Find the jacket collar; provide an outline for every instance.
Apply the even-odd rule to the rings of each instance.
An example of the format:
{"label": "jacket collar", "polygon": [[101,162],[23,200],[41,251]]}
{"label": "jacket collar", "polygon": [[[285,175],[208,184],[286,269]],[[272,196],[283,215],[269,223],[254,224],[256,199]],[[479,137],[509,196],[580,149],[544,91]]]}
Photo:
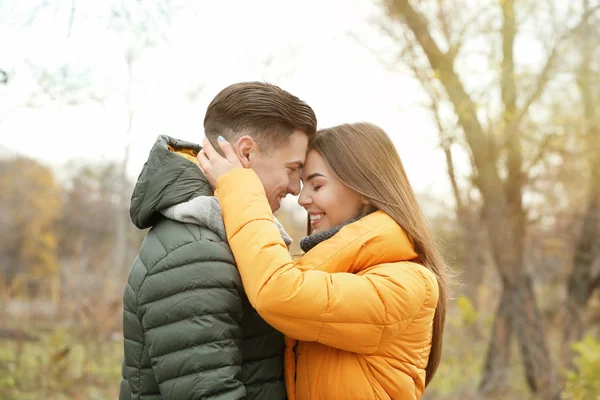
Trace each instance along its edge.
{"label": "jacket collar", "polygon": [[314,247],[297,261],[297,267],[305,269],[316,269],[332,273],[339,272],[358,273],[370,267],[380,264],[413,260],[418,257],[411,242],[405,232],[392,218],[382,211],[376,211],[356,221],[345,226],[331,238],[320,243]]}

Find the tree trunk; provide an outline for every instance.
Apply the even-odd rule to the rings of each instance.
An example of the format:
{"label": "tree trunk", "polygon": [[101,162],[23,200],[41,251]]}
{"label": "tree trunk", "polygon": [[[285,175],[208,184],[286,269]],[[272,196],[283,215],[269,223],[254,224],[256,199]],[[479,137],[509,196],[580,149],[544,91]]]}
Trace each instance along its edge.
{"label": "tree trunk", "polygon": [[522,194],[524,181],[522,148],[517,119],[518,114],[516,102],[517,94],[514,72],[514,43],[517,32],[515,9],[515,0],[506,0],[501,3],[503,16],[502,33],[501,94],[504,111],[503,116],[504,132],[507,154],[507,168],[508,174],[504,188],[508,210],[509,222],[515,241],[512,275],[516,278],[511,282],[505,279],[505,290],[512,292],[512,304],[514,328],[518,339],[527,382],[532,391],[548,399],[559,398],[558,386],[555,385],[555,375],[545,338],[545,330],[542,317],[536,301],[531,277],[523,269],[523,261],[525,237],[525,215],[522,202]]}
{"label": "tree trunk", "polygon": [[571,343],[580,339],[584,333],[583,316],[592,293],[590,285],[592,264],[598,255],[598,245],[593,242],[598,241],[600,218],[600,163],[597,163],[591,174],[591,185],[586,210],[583,217],[583,221],[579,239],[575,250],[573,268],[567,283],[567,296],[565,302],[565,309],[563,335],[563,358],[568,364],[572,358],[572,353],[570,347]]}
{"label": "tree trunk", "polygon": [[513,318],[511,296],[510,291],[504,288],[502,292],[501,300],[497,310],[494,322],[485,362],[482,380],[480,384],[479,391],[484,398],[502,395],[507,386],[507,374],[510,358],[510,344],[513,331]]}
{"label": "tree trunk", "polygon": [[[598,239],[600,222],[600,134],[596,117],[594,100],[590,87],[590,81],[593,75],[591,68],[591,59],[593,52],[597,46],[595,38],[590,28],[590,23],[586,21],[581,30],[583,44],[581,50],[582,61],[578,84],[583,102],[587,133],[590,168],[590,179],[588,196],[581,229],[574,253],[573,269],[568,279],[567,288],[567,294],[564,307],[564,319],[561,356],[566,366],[571,363],[573,355],[571,347],[572,343],[581,339],[584,331],[583,316],[586,310],[588,301],[592,293],[592,288],[590,284],[592,264],[600,251],[600,243]],[[589,2],[584,0],[584,12],[589,11]]]}
{"label": "tree trunk", "polygon": [[[461,232],[461,240],[464,247],[463,251],[464,255],[463,263],[464,273],[461,280],[465,282],[466,292],[467,295],[478,311],[480,308],[478,290],[483,281],[484,273],[483,268],[485,264],[482,261],[482,255],[484,246],[481,239],[481,227],[479,215],[469,206],[465,205],[463,196],[457,182],[452,153],[451,149],[452,139],[443,134],[444,129],[439,114],[438,99],[432,99],[434,102],[434,112],[437,124],[441,136],[441,146],[444,152],[446,161],[447,171],[456,204],[456,216]],[[431,96],[435,96],[432,92]]]}
{"label": "tree trunk", "polygon": [[487,248],[486,243],[482,238],[481,226],[481,222],[472,210],[463,209],[458,214],[459,225],[461,229],[461,239],[465,248],[463,261],[464,275],[461,275],[461,279],[465,284],[465,291],[477,310],[481,310],[479,291],[479,289],[484,280],[486,263],[483,255]]}
{"label": "tree trunk", "polygon": [[[410,28],[443,86],[457,114],[458,121],[464,132],[473,157],[473,161],[478,174],[476,183],[482,195],[486,212],[486,225],[489,235],[495,263],[504,285],[503,298],[512,294],[521,301],[513,299],[511,309],[513,313],[515,328],[526,368],[527,381],[534,394],[551,385],[555,372],[546,346],[546,337],[530,279],[523,269],[524,217],[521,201],[522,181],[520,143],[514,122],[516,94],[513,72],[512,47],[516,31],[513,6],[514,0],[504,0],[503,5],[504,22],[503,31],[503,41],[504,58],[502,74],[502,97],[505,104],[505,131],[507,135],[509,179],[505,182],[500,178],[492,139],[487,135],[478,119],[476,105],[467,93],[454,69],[453,59],[440,50],[432,37],[424,17],[414,9],[409,0],[393,0],[390,5],[390,14],[403,16],[404,23]],[[508,358],[509,346],[500,348],[501,343],[491,339],[488,354],[492,359],[486,361],[489,376],[502,376],[502,371],[494,371],[501,363],[495,360]],[[495,325],[499,330],[510,326],[500,318]],[[505,302],[503,312],[509,308]]]}
{"label": "tree trunk", "polygon": [[522,281],[518,281],[512,295],[514,324],[524,365],[524,370],[527,382],[532,391],[545,399],[560,399],[560,386],[549,353],[549,349],[546,343],[546,331],[541,314],[536,301],[531,278],[527,276],[521,276]]}

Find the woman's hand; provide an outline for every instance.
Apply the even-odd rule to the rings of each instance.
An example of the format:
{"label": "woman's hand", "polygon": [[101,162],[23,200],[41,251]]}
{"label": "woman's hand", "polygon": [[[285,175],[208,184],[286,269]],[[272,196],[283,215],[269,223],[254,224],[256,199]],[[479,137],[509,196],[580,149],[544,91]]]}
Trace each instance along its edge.
{"label": "woman's hand", "polygon": [[218,141],[221,149],[225,157],[221,156],[214,148],[207,138],[204,139],[203,144],[203,148],[198,154],[197,158],[199,162],[199,166],[202,171],[213,188],[215,188],[217,179],[235,168],[243,168],[243,167],[233,148],[230,143],[225,140],[222,136],[219,136]]}

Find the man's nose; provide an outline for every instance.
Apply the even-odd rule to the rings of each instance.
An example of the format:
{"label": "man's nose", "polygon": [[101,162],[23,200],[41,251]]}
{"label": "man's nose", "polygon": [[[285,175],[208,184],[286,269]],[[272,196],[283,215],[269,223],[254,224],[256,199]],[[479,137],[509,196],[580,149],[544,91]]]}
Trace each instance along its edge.
{"label": "man's nose", "polygon": [[298,196],[300,193],[300,181],[298,178],[297,180],[293,180],[291,181],[289,186],[288,187],[288,192],[295,196]]}

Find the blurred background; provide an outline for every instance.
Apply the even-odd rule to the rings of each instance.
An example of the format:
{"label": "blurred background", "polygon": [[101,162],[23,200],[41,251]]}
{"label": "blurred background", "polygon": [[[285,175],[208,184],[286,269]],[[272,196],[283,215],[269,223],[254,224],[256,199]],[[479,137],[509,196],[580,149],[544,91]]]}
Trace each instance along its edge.
{"label": "blurred background", "polygon": [[[159,133],[201,143],[205,108],[218,91],[232,83],[248,80],[270,81],[300,97],[315,109],[321,128],[345,122],[370,121],[382,126],[394,140],[423,209],[456,276],[453,298],[447,320],[444,357],[438,373],[424,399],[600,399],[600,121],[600,1],[594,0],[315,0],[196,1],[170,0],[0,0],[0,399],[117,399],[122,355],[121,300],[128,271],[146,232],[133,227],[127,214],[132,188],[151,147]],[[305,214],[292,197],[277,214],[294,237],[293,254],[305,229]]]}

